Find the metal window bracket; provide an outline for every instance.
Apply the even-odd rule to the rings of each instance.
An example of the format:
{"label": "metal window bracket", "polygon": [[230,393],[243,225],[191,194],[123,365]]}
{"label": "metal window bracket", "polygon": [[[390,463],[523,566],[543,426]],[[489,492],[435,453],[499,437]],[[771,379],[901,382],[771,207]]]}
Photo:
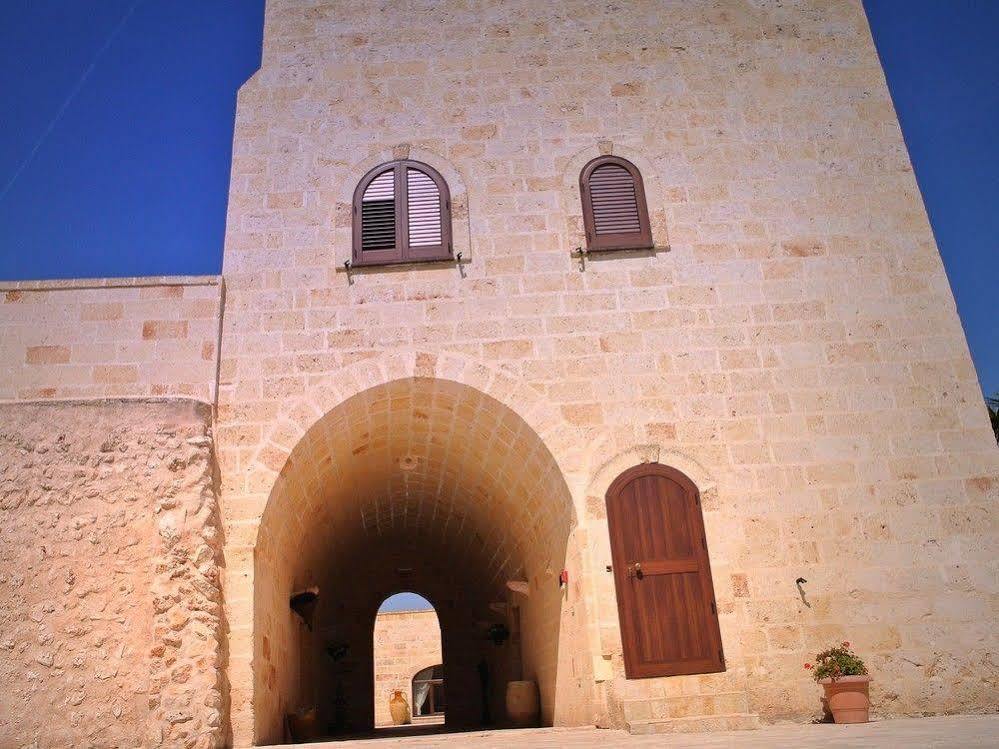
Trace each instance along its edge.
{"label": "metal window bracket", "polygon": [[667,245],[657,246],[650,246],[629,248],[625,247],[605,248],[591,249],[584,247],[577,247],[570,252],[571,257],[580,259],[580,272],[585,271],[586,267],[586,260],[590,255],[612,257],[615,255],[622,255],[627,257],[642,256],[654,256],[660,253],[669,252],[671,248]]}

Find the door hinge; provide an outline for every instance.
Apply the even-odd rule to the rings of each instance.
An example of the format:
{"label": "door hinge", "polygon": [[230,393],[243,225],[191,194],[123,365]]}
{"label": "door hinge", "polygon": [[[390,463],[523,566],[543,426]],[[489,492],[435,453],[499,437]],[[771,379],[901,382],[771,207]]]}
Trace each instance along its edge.
{"label": "door hinge", "polygon": [[722,649],[719,649],[718,653],[719,661],[724,664],[725,660],[724,655]]}
{"label": "door hinge", "polygon": [[707,549],[706,544],[706,539],[703,535],[702,538],[702,546],[705,551]]}
{"label": "door hinge", "polygon": [[717,614],[716,604],[713,600],[711,603],[711,610],[713,614]]}

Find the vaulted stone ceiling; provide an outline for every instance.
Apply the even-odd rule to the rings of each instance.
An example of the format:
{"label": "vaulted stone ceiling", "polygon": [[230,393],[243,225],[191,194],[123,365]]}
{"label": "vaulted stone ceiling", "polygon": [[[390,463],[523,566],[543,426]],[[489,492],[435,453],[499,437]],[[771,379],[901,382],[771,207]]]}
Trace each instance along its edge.
{"label": "vaulted stone ceiling", "polygon": [[365,548],[371,551],[404,542],[448,557],[452,564],[475,567],[480,583],[499,592],[506,580],[537,574],[562,562],[549,556],[562,554],[571,519],[571,499],[555,461],[540,439],[521,418],[491,397],[469,387],[445,380],[410,378],[378,386],[349,399],[319,420],[292,452],[260,535],[262,544],[282,543],[294,585],[306,585],[327,566],[346,560]]}

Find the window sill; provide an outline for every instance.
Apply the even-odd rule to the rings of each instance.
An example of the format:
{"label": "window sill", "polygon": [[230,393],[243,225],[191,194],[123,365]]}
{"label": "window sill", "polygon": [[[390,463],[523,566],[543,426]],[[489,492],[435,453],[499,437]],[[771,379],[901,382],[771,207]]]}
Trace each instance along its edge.
{"label": "window sill", "polygon": [[570,256],[579,261],[581,272],[585,271],[587,258],[598,262],[611,259],[615,256],[630,258],[653,257],[660,252],[666,252],[670,250],[669,246],[658,246],[652,245],[648,246],[613,248],[590,248],[578,247],[570,252]]}
{"label": "window sill", "polygon": [[376,271],[380,269],[391,270],[411,270],[425,267],[462,266],[470,264],[470,260],[462,258],[462,254],[458,253],[453,257],[415,260],[411,259],[384,261],[356,262],[352,260],[348,260],[334,270],[339,273],[366,272]]}
{"label": "window sill", "polygon": [[612,247],[585,248],[581,247],[576,249],[573,254],[577,255],[582,254],[586,255],[591,254],[618,253],[621,252],[625,253],[650,252],[664,251],[669,248],[663,247],[657,247],[653,245],[646,245],[644,246]]}

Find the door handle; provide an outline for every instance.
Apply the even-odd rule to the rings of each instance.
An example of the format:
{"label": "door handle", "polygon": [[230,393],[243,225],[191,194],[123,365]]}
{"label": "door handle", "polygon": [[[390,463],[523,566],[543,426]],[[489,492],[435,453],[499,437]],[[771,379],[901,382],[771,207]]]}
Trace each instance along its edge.
{"label": "door handle", "polygon": [[634,562],[627,565],[628,578],[632,578],[636,577],[640,579],[642,578],[642,571],[641,562]]}

